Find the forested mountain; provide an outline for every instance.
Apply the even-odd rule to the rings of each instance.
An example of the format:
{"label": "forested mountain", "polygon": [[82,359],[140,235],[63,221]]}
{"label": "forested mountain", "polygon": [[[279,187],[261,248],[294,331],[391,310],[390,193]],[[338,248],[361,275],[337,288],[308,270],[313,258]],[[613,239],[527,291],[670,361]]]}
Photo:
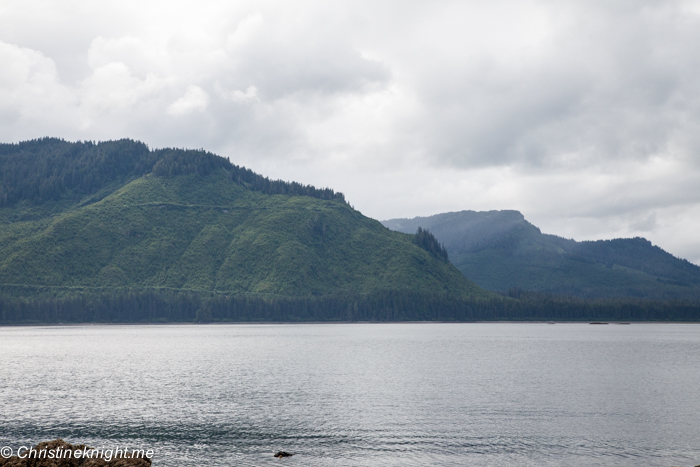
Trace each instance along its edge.
{"label": "forested mountain", "polygon": [[[0,321],[21,320],[18,309],[45,300],[43,313],[60,313],[52,308],[57,302],[70,304],[70,313],[88,313],[79,300],[94,299],[96,293],[110,295],[109,300],[149,300],[162,305],[162,293],[187,294],[180,297],[197,303],[183,306],[202,308],[202,299],[210,306],[233,300],[253,300],[269,311],[272,301],[289,299],[298,305],[301,298],[342,297],[343,307],[350,303],[350,316],[357,297],[372,297],[380,310],[399,294],[410,294],[423,300],[486,300],[493,296],[464,278],[434,245],[436,239],[427,233],[417,236],[393,232],[348,206],[341,193],[299,184],[270,180],[207,152],[170,149],[150,150],[142,143],[126,140],[98,143],[70,143],[55,139],[45,139],[0,146],[0,283],[2,298],[28,301],[21,307],[6,303],[0,314]],[[298,319],[310,319],[301,309]]]}
{"label": "forested mountain", "polygon": [[404,232],[416,232],[417,228],[428,229],[444,245],[453,264],[468,278],[484,288],[495,291],[506,291],[514,288],[582,297],[629,297],[666,300],[671,299],[700,299],[700,267],[671,255],[643,238],[618,239],[580,242],[543,233],[516,211],[492,211],[486,212],[460,211],[410,219],[394,219],[381,222],[389,229]]}
{"label": "forested mountain", "polygon": [[14,144],[0,144],[0,206],[14,206],[23,201],[34,207],[53,202],[63,202],[64,206],[83,199],[84,202],[95,202],[94,198],[83,198],[89,195],[122,186],[126,181],[151,173],[156,176],[170,178],[180,175],[198,174],[205,177],[214,171],[223,171],[229,179],[251,190],[271,194],[302,195],[323,199],[344,201],[343,195],[330,189],[318,189],[293,182],[273,181],[246,168],[233,165],[228,159],[200,150],[163,149],[152,151],[143,143],[130,140],[109,141],[96,144],[90,141],[73,143],[54,138],[43,138]]}
{"label": "forested mountain", "polygon": [[[48,138],[14,144],[0,144],[0,323],[257,321],[548,320],[700,320],[698,302],[603,299],[583,300],[513,290],[507,297],[486,291],[464,277],[450,260],[463,267],[470,264],[479,279],[523,278],[517,269],[500,269],[489,263],[500,255],[508,265],[520,254],[523,266],[534,258],[565,258],[564,266],[584,265],[582,271],[627,272],[627,278],[649,277],[660,290],[695,290],[695,266],[678,267],[678,261],[642,240],[587,245],[544,235],[514,212],[483,222],[461,221],[461,232],[423,223],[406,226],[408,233],[394,232],[350,207],[340,193],[297,183],[271,180],[208,152],[176,149],[153,149],[133,140],[74,143]],[[461,238],[461,248],[451,249],[455,239]],[[465,228],[479,235],[462,236]],[[542,261],[533,268],[547,269]]]}

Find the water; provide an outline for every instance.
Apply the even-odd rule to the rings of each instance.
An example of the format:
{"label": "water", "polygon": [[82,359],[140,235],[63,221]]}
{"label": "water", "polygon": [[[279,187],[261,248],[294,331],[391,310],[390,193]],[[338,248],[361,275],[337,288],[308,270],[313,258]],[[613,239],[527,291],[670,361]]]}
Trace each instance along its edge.
{"label": "water", "polygon": [[[623,325],[485,323],[481,324],[369,324],[94,326],[0,328],[0,446],[18,447],[57,438],[105,449],[116,447],[155,449],[154,467],[194,465],[221,466],[271,465],[306,466],[692,466],[700,463],[700,325],[641,324]],[[276,460],[272,454],[280,449],[295,453],[294,457]]]}

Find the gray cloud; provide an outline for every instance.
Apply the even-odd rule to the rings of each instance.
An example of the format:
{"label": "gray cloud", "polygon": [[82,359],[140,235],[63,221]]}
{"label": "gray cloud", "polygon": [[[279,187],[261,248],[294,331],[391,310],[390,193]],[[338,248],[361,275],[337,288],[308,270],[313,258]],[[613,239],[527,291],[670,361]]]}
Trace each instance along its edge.
{"label": "gray cloud", "polygon": [[446,69],[431,68],[420,78],[421,94],[426,110],[436,117],[431,130],[436,161],[462,167],[499,164],[568,165],[572,155],[579,155],[585,165],[618,158],[642,159],[665,151],[670,147],[691,152],[695,150],[683,136],[694,131],[700,112],[699,87],[695,78],[699,73],[700,17],[677,9],[670,1],[629,8],[615,8],[615,2],[606,5],[568,2],[570,8],[547,20],[542,27],[550,31],[535,46],[519,49],[517,36],[506,36],[505,45],[493,55],[475,60],[468,53],[456,56]]}

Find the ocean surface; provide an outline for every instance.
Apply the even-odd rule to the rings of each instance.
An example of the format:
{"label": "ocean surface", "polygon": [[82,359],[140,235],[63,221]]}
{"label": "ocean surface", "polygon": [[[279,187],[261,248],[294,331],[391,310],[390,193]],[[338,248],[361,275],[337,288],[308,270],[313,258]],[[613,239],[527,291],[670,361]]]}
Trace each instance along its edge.
{"label": "ocean surface", "polygon": [[[0,444],[14,449],[57,438],[102,448],[154,449],[154,467],[179,466],[688,466],[700,465],[700,324],[639,324],[623,325],[487,323],[473,324],[410,324],[178,325],[111,325],[36,327],[0,327]],[[272,455],[282,449],[295,456],[278,460]]]}

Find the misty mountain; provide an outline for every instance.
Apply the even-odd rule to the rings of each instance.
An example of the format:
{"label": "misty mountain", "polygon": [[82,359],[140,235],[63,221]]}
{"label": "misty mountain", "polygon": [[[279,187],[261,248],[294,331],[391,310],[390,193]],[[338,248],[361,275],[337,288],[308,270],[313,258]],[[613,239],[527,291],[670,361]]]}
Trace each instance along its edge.
{"label": "misty mountain", "polygon": [[518,211],[505,210],[484,212],[466,211],[445,213],[427,217],[385,220],[381,223],[392,230],[413,234],[419,228],[430,230],[445,247],[451,262],[468,278],[484,288],[494,291],[505,291],[516,288],[532,291],[588,297],[628,297],[662,299],[700,299],[700,268],[686,260],[677,258],[643,238],[635,238],[578,242],[553,235],[544,234]]}

